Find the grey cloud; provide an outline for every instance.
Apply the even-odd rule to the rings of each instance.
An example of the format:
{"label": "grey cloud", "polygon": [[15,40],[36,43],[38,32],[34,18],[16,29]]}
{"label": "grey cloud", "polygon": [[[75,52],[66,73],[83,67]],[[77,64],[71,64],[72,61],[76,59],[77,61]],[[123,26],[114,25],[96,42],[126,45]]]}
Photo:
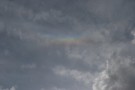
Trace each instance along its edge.
{"label": "grey cloud", "polygon": [[[42,0],[0,0],[0,65],[0,81],[3,87],[11,87],[16,84],[18,87],[14,89],[23,90],[84,90],[92,90],[92,82],[94,81],[93,89],[96,90],[120,90],[130,90],[134,89],[133,82],[134,84],[134,45],[133,43],[134,39],[134,35],[130,32],[134,31],[134,0],[83,0]],[[72,36],[77,39],[81,39],[83,44],[67,45],[69,44],[57,44],[53,43],[52,39],[49,39],[43,36],[46,35],[51,35],[57,38],[57,36]],[[105,64],[106,60],[109,60],[108,68],[106,70]],[[55,68],[60,66],[64,66],[64,69]],[[99,73],[99,78],[94,79]],[[80,36],[80,38],[76,37],[76,36]]]}
{"label": "grey cloud", "polygon": [[92,78],[94,77],[91,73],[87,72],[81,72],[77,70],[73,70],[72,68],[72,70],[64,68],[65,67],[57,67],[53,69],[54,73],[55,73],[62,76],[70,77],[80,82],[82,82],[87,85],[90,85],[92,82]]}
{"label": "grey cloud", "polygon": [[[93,90],[127,90],[131,89],[129,90],[134,90],[134,81],[135,83],[134,78],[135,78],[134,75],[135,75],[134,68],[134,58],[131,53],[131,51],[129,55],[127,55],[127,54],[123,56],[123,52],[123,48],[119,51],[118,49],[117,52],[113,53],[109,60],[108,61],[106,69],[102,72],[101,73],[95,80],[95,83],[93,85]],[[128,51],[124,51],[125,52],[126,52]],[[125,46],[124,48],[126,48]],[[133,51],[132,53],[134,53]],[[128,52],[129,53],[129,50]]]}
{"label": "grey cloud", "polygon": [[11,88],[6,88],[0,87],[0,90],[16,90],[16,86],[12,86]]}
{"label": "grey cloud", "polygon": [[128,0],[101,0],[103,1],[98,0],[94,1],[96,0],[89,0],[88,7],[89,11],[93,13],[97,16],[101,18],[101,20],[102,20],[106,19],[104,20],[115,21],[132,20],[133,17],[134,19],[134,11],[133,13],[134,7],[134,1],[132,0],[126,1]]}

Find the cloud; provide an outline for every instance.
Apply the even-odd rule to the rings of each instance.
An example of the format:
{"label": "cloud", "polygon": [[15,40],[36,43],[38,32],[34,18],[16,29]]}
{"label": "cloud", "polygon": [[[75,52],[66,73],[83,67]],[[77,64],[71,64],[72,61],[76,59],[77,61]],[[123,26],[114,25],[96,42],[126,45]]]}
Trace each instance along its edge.
{"label": "cloud", "polygon": [[68,89],[63,88],[53,87],[49,90],[66,90]]}
{"label": "cloud", "polygon": [[95,79],[93,86],[93,90],[106,90],[107,86],[106,82],[107,84],[109,80],[108,79],[109,77],[106,71],[103,71],[99,76],[99,77]]}
{"label": "cloud", "polygon": [[95,80],[94,84],[93,85],[93,90],[133,90],[135,89],[134,85],[135,79],[135,72],[134,68],[135,69],[134,65],[135,65],[134,61],[134,57],[130,56],[132,55],[129,56],[125,56],[121,55],[121,54],[123,50],[119,52],[116,53],[118,54],[112,55],[112,57],[107,61],[110,63],[107,63],[107,66],[105,70],[99,74],[99,75]]}
{"label": "cloud", "polygon": [[12,86],[11,88],[4,88],[0,87],[0,90],[16,90],[16,86]]}
{"label": "cloud", "polygon": [[135,2],[131,0],[130,1],[120,0],[101,0],[103,1],[97,0],[88,0],[87,6],[89,11],[90,12],[98,17],[99,17],[100,20],[105,21],[112,21],[110,22],[115,21],[130,20],[128,19],[132,20],[133,17],[134,19],[134,11],[133,13],[134,4]]}
{"label": "cloud", "polygon": [[86,85],[90,85],[92,82],[92,80],[94,77],[91,73],[87,72],[82,72],[77,70],[73,70],[67,69],[63,67],[57,67],[53,69],[54,73],[58,74],[58,75],[62,76],[66,77],[65,76],[70,78],[70,77],[76,80],[76,81],[84,83]]}
{"label": "cloud", "polygon": [[[17,84],[19,90],[38,90],[42,87],[46,90],[90,90],[94,79],[93,90],[132,90],[134,81],[134,55],[135,51],[134,46],[134,34],[130,33],[134,30],[134,0],[82,0],[83,1],[75,0],[40,0],[36,1],[28,0],[1,0],[0,7],[0,64],[0,68],[1,72],[0,77],[0,81],[5,87]],[[55,36],[60,36],[62,39],[67,36],[75,38],[75,40],[81,39],[81,43],[75,44],[70,44],[65,43],[57,44],[59,40],[56,40]],[[108,64],[106,69],[105,64],[106,60],[108,60]],[[13,90],[17,89],[13,87],[6,90]],[[53,39],[48,38],[49,34]],[[71,41],[74,43],[76,41]],[[98,77],[95,79],[93,78]]]}
{"label": "cloud", "polygon": [[33,69],[37,67],[36,64],[32,63],[33,64],[26,64],[21,66],[22,69]]}

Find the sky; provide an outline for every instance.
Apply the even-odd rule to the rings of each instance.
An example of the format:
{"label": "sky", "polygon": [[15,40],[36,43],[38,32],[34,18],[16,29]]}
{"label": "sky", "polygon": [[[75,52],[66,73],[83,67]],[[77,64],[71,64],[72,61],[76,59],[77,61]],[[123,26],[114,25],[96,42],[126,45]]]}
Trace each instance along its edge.
{"label": "sky", "polygon": [[0,90],[135,90],[135,35],[135,0],[0,0]]}

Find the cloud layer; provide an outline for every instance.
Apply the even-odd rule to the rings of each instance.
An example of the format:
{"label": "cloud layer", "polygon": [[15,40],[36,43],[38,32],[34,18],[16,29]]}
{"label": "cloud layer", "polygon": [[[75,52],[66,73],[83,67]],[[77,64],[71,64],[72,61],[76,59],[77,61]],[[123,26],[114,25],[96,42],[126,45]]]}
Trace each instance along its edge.
{"label": "cloud layer", "polygon": [[135,30],[134,28],[135,12],[134,14],[135,4],[134,0],[71,0],[0,0],[0,73],[0,83],[2,87],[1,90],[135,90],[134,84],[135,80],[134,61],[135,57],[134,56],[135,51],[134,40],[135,42],[134,35]]}

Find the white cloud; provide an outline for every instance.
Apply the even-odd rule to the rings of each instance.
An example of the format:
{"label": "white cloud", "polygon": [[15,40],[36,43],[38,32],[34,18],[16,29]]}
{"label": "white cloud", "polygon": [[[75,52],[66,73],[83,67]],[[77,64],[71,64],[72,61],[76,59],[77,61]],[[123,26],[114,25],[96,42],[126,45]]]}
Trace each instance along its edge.
{"label": "white cloud", "polygon": [[99,77],[96,78],[93,85],[93,90],[106,90],[107,86],[106,82],[107,84],[108,82],[109,76],[108,75],[106,71],[106,70],[102,72],[99,76]]}
{"label": "white cloud", "polygon": [[94,76],[89,72],[83,72],[76,70],[72,69],[74,70],[70,69],[67,69],[63,67],[57,67],[53,69],[54,73],[56,73],[58,75],[71,78],[75,79],[76,81],[84,83],[86,85],[90,85],[92,83]]}
{"label": "white cloud", "polygon": [[0,87],[0,90],[16,90],[16,86],[12,86],[11,88],[4,88]]}
{"label": "white cloud", "polygon": [[55,87],[48,88],[50,89],[41,88],[40,90],[68,90],[64,88],[60,88],[53,86]]}
{"label": "white cloud", "polygon": [[53,88],[50,89],[52,90],[67,90],[64,88],[53,87]]}
{"label": "white cloud", "polygon": [[121,56],[120,53],[122,52],[118,52],[118,54],[114,55],[111,56],[107,64],[107,65],[106,69],[101,72],[98,77],[94,80],[93,89],[94,90],[134,90],[135,86],[134,88],[134,84],[135,80],[134,82],[135,77],[134,58],[126,56]]}

